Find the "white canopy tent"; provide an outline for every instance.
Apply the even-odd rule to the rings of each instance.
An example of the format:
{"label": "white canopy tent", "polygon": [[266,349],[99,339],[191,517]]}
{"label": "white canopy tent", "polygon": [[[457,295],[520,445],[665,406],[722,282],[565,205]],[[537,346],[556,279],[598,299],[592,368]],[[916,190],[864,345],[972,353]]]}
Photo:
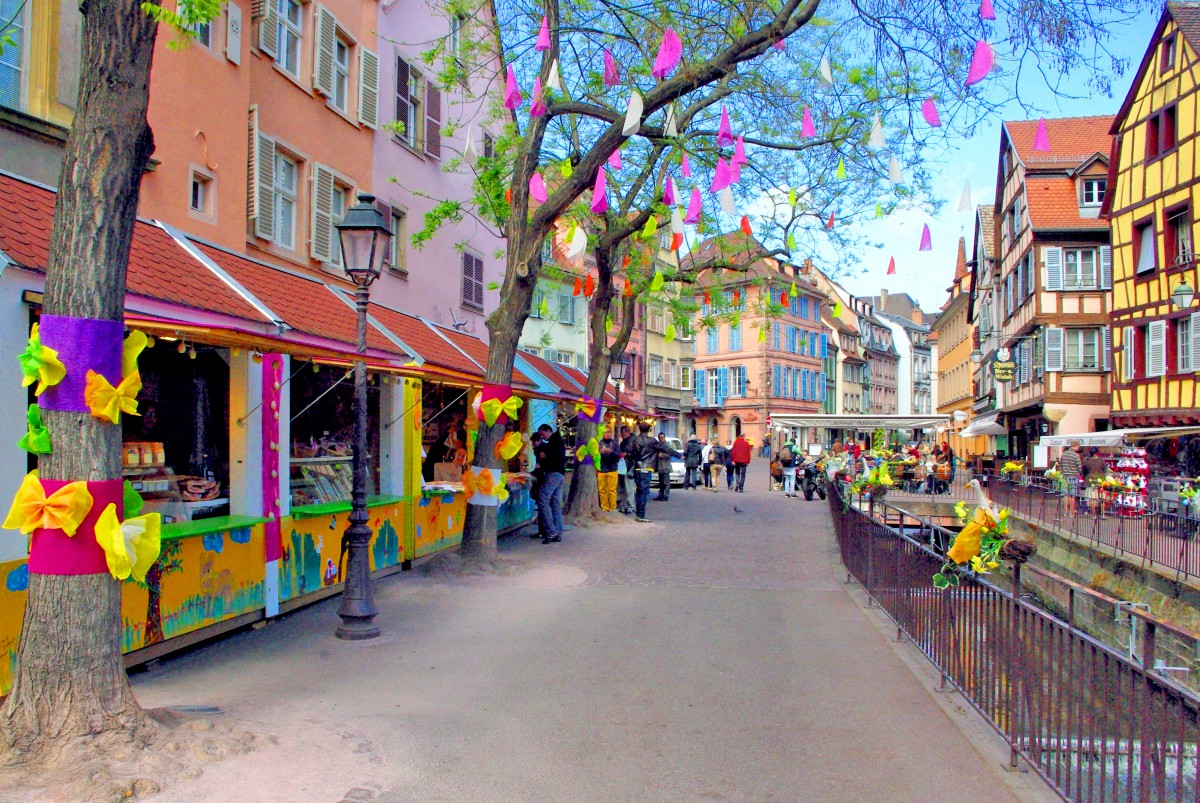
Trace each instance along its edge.
{"label": "white canopy tent", "polygon": [[1050,447],[1065,447],[1076,441],[1083,447],[1111,447],[1120,446],[1128,441],[1143,440],[1161,437],[1174,437],[1191,434],[1200,434],[1200,427],[1192,426],[1190,427],[1178,427],[1134,428],[1066,435],[1044,436],[1040,438],[1039,445]]}
{"label": "white canopy tent", "polygon": [[999,413],[990,413],[979,417],[970,422],[958,435],[964,437],[1002,435],[1007,435],[1008,431],[1006,427],[998,422]]}
{"label": "white canopy tent", "polygon": [[828,414],[792,415],[771,413],[772,425],[795,428],[818,428],[864,430],[873,430],[879,428],[890,430],[931,429],[948,424],[949,416],[941,415],[926,415],[922,416],[904,415],[834,415]]}

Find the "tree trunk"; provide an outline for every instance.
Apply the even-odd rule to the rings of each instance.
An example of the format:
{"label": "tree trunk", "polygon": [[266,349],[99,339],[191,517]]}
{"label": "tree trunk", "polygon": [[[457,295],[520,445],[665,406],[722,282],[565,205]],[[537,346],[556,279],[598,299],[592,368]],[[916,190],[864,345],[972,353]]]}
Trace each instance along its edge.
{"label": "tree trunk", "polygon": [[[67,141],[51,236],[44,311],[53,315],[110,320],[123,320],[126,268],[136,215],[141,177],[154,145],[146,117],[151,62],[156,26],[135,0],[84,0],[81,63],[86,66],[81,79],[78,110]],[[148,721],[130,692],[121,657],[121,584],[108,575],[35,575],[31,576],[13,689],[0,713],[0,722],[16,760],[76,738],[117,731],[133,736]],[[54,452],[38,459],[42,479],[93,481],[121,479],[121,429],[87,414],[42,411]]]}
{"label": "tree trunk", "polygon": [[[600,512],[598,493],[597,467],[591,463],[582,466],[577,462],[570,487],[565,515],[575,522],[596,518]],[[589,372],[584,394],[602,401],[611,365],[611,359],[607,345],[602,342],[591,345],[589,359]],[[590,438],[595,437],[598,426],[592,422],[576,419],[576,448],[586,444]],[[613,431],[612,436],[619,434]]]}

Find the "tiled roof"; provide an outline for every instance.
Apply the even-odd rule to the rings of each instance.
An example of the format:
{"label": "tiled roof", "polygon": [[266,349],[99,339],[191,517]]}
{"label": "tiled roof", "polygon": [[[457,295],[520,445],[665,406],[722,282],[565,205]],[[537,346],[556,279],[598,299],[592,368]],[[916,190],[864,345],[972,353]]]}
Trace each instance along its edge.
{"label": "tiled roof", "polygon": [[[426,325],[436,333],[448,339],[464,352],[486,372],[488,361],[489,346],[478,338],[462,332],[427,321],[425,321]],[[514,367],[512,379],[513,383],[531,387],[535,386],[532,379]]]}
{"label": "tiled roof", "polygon": [[984,256],[990,258],[995,258],[995,241],[994,218],[994,211],[992,206],[980,205],[977,209],[979,219],[980,233],[983,245]]}
{"label": "tiled roof", "polygon": [[688,256],[688,260],[694,267],[704,267],[712,264],[738,266],[748,266],[767,253],[765,248],[754,238],[740,231],[736,231],[710,238],[700,243]]}
{"label": "tiled roof", "polygon": [[1192,2],[1169,2],[1166,7],[1177,25],[1194,49],[1200,51],[1200,3]]}
{"label": "tiled roof", "polygon": [[1030,219],[1034,230],[1108,229],[1108,221],[1099,217],[1093,218],[1081,218],[1075,180],[1066,177],[1026,176],[1026,194]]}
{"label": "tiled roof", "polygon": [[1103,116],[1046,119],[1046,126],[1050,152],[1034,151],[1033,145],[1040,120],[1006,121],[1004,125],[1010,141],[1018,156],[1027,168],[1040,169],[1060,168],[1065,171],[1085,161],[1098,153],[1108,158],[1111,142],[1109,131],[1113,122],[1112,114]]}
{"label": "tiled roof", "polygon": [[439,336],[422,319],[373,303],[369,307],[369,313],[383,326],[420,356],[427,364],[439,368],[452,370],[468,375],[473,379],[482,379],[483,373],[456,349]]}
{"label": "tiled roof", "polygon": [[[135,223],[127,274],[127,291],[135,295],[208,312],[218,313],[257,322],[264,322],[263,316],[247,301],[219,280],[198,260],[187,253],[162,228],[140,220]],[[42,272],[46,269],[56,193],[51,190],[0,172],[0,250],[21,267]]]}

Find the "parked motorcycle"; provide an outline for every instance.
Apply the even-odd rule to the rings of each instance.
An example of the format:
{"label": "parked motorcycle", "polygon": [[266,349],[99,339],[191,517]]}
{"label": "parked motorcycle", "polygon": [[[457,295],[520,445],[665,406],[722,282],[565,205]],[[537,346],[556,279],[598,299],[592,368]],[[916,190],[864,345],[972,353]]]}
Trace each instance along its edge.
{"label": "parked motorcycle", "polygon": [[824,473],[819,468],[815,461],[810,461],[803,464],[799,470],[799,484],[806,501],[812,501],[815,492],[822,500],[828,498],[825,484],[826,480]]}

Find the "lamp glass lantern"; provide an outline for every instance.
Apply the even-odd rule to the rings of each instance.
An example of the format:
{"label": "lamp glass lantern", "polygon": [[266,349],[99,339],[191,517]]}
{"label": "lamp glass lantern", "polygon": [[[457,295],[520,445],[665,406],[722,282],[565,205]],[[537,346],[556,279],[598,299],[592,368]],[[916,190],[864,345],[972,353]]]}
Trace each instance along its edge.
{"label": "lamp glass lantern", "polygon": [[628,368],[628,359],[623,356],[613,361],[610,367],[610,376],[615,382],[620,383],[624,381],[626,377]]}
{"label": "lamp glass lantern", "polygon": [[977,365],[981,364],[983,360],[983,355],[980,349],[977,346],[970,354],[970,358],[971,362]]}
{"label": "lamp glass lantern", "polygon": [[1194,288],[1185,281],[1181,280],[1180,284],[1175,288],[1171,295],[1171,299],[1173,303],[1177,308],[1184,309],[1189,308],[1193,303],[1195,296]]}
{"label": "lamp glass lantern", "polygon": [[386,245],[392,234],[388,221],[376,207],[374,195],[360,194],[357,203],[347,211],[341,222],[334,225],[338,232],[345,272],[357,283],[369,283],[381,275],[386,249]]}

